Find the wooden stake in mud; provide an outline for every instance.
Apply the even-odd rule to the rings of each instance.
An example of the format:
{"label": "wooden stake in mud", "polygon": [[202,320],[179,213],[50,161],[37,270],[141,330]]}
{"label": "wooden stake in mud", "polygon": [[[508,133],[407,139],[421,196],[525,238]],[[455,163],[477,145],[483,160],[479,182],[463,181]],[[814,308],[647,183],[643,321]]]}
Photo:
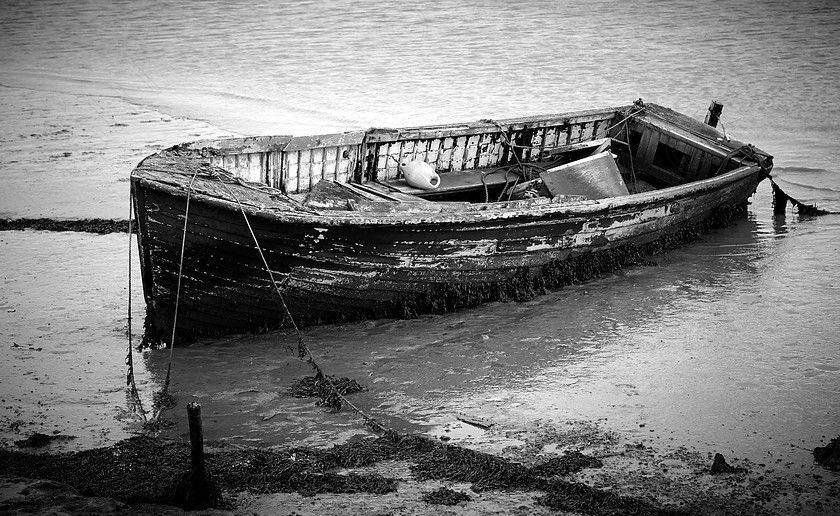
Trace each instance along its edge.
{"label": "wooden stake in mud", "polygon": [[195,402],[187,404],[188,421],[189,423],[191,454],[191,460],[193,477],[194,481],[199,482],[203,481],[205,474],[205,463],[203,443],[203,432],[201,418],[201,405]]}
{"label": "wooden stake in mud", "polygon": [[193,402],[187,405],[188,418],[190,434],[191,456],[191,471],[185,474],[176,486],[172,499],[172,503],[188,510],[198,509],[217,508],[221,503],[221,492],[218,487],[214,485],[210,471],[206,466],[204,454],[202,425],[200,404]]}

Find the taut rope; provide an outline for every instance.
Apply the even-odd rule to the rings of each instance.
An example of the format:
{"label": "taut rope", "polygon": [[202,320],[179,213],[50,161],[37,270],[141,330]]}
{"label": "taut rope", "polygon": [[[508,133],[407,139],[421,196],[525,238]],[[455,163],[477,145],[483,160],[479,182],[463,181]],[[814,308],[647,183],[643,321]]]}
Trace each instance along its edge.
{"label": "taut rope", "polygon": [[127,369],[127,383],[135,412],[139,412],[144,422],[147,422],[146,414],[135,382],[133,357],[132,340],[132,305],[131,301],[132,291],[132,262],[131,241],[133,237],[132,233],[133,205],[131,197],[129,198],[128,237],[129,235],[128,252],[128,287],[127,320],[127,333],[128,341],[126,361]]}
{"label": "taut rope", "polygon": [[157,420],[163,410],[171,406],[170,396],[168,392],[171,376],[171,369],[173,358],[179,306],[182,276],[187,232],[189,219],[189,213],[191,196],[195,179],[198,174],[198,169],[192,176],[188,186],[184,219],[184,227],[182,237],[179,267],[176,291],[176,296],[170,345],[170,351],[164,384],[161,390],[155,394],[154,411],[152,420]]}
{"label": "taut rope", "polygon": [[316,381],[325,381],[334,397],[339,398],[350,407],[357,414],[361,416],[369,428],[385,433],[390,433],[388,429],[357,407],[344,396],[340,392],[329,377],[325,375],[314,359],[311,351],[303,339],[302,334],[287,305],[268,263],[242,204],[239,199],[221,178],[217,177],[219,181],[237,203],[260,256],[266,271],[283,307],[286,316],[290,321],[296,333],[298,344],[298,356],[301,360],[308,356],[307,361],[316,374]]}

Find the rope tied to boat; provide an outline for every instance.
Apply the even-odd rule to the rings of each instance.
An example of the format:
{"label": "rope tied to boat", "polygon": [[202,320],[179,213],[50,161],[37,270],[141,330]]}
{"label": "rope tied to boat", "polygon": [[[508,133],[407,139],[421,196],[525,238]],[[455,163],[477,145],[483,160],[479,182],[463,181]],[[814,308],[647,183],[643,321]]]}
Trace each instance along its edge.
{"label": "rope tied to boat", "polygon": [[638,115],[645,114],[646,106],[643,100],[640,98],[633,102],[633,108],[629,109],[629,114],[627,115],[621,120],[606,129],[606,132],[608,135],[611,130],[624,124],[632,118]]}
{"label": "rope tied to boat", "polygon": [[[129,283],[128,294],[129,298],[128,305],[128,353],[126,358],[127,372],[127,382],[130,388],[130,393],[132,401],[139,410],[145,425],[152,425],[156,423],[163,411],[174,406],[174,401],[169,391],[178,313],[180,299],[181,283],[189,217],[189,210],[193,184],[200,170],[196,170],[192,177],[188,186],[179,267],[176,291],[176,296],[169,355],[166,375],[164,383],[161,389],[153,394],[153,403],[151,420],[147,418],[135,382],[132,345],[131,316],[131,246],[129,241]],[[132,236],[132,232],[130,231],[133,211],[129,212],[129,240]]]}
{"label": "rope tied to boat", "polygon": [[774,213],[779,214],[784,213],[788,202],[795,207],[800,215],[812,216],[816,216],[836,214],[840,214],[840,212],[836,211],[827,210],[819,208],[815,205],[806,204],[796,199],[784,192],[774,180],[770,176],[770,180],[773,191],[773,199]]}
{"label": "rope tied to boat", "polygon": [[224,182],[218,179],[225,189],[237,203],[271,282],[283,308],[285,317],[289,320],[296,334],[298,345],[298,359],[305,359],[315,373],[316,384],[326,385],[329,394],[322,398],[323,404],[336,410],[340,410],[342,402],[348,405],[354,413],[362,417],[367,427],[386,434],[393,433],[393,431],[380,424],[376,419],[368,415],[347,399],[335,385],[330,377],[326,375],[317,363],[309,347],[305,342],[301,331],[294,319],[271,269],[243,206],[238,197]]}
{"label": "rope tied to boat", "polygon": [[800,215],[817,216],[833,214],[840,214],[840,212],[821,209],[815,205],[803,203],[786,193],[782,189],[774,180],[771,174],[772,164],[773,157],[757,149],[752,144],[747,144],[732,150],[725,158],[715,175],[718,175],[724,171],[728,165],[729,161],[739,154],[756,163],[761,169],[765,177],[769,179],[773,192],[773,201],[774,213],[779,214],[784,213],[788,202],[795,207]]}
{"label": "rope tied to boat", "polygon": [[132,304],[131,300],[132,290],[132,242],[133,202],[130,196],[129,201],[128,234],[129,239],[128,248],[128,291],[127,314],[127,334],[128,342],[125,363],[127,367],[126,380],[133,411],[140,414],[145,424],[147,421],[146,413],[136,385],[134,370],[133,351],[132,340]]}

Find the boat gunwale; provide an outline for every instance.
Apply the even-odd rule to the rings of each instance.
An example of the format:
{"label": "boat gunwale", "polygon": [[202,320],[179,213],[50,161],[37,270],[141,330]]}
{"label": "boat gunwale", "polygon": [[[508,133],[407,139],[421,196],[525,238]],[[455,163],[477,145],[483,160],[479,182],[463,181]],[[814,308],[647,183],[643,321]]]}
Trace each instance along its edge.
{"label": "boat gunwale", "polygon": [[[236,211],[243,209],[250,215],[278,222],[304,224],[308,223],[331,226],[354,225],[392,225],[397,221],[402,225],[419,225],[433,223],[483,223],[521,217],[588,216],[595,213],[674,201],[726,186],[761,172],[759,164],[746,165],[717,176],[693,182],[652,191],[602,199],[567,203],[546,203],[529,206],[504,207],[505,202],[474,205],[487,208],[466,209],[462,211],[425,211],[418,209],[408,212],[364,212],[317,210],[310,210],[299,204],[303,211],[296,211],[285,205],[280,210],[269,206],[258,207],[246,202],[240,203],[194,190],[191,197],[215,206]],[[143,186],[186,198],[186,190],[155,180],[138,176],[132,177],[132,182],[141,182]],[[252,183],[262,188],[271,188],[259,183]],[[279,195],[284,195],[281,191],[275,189]]]}

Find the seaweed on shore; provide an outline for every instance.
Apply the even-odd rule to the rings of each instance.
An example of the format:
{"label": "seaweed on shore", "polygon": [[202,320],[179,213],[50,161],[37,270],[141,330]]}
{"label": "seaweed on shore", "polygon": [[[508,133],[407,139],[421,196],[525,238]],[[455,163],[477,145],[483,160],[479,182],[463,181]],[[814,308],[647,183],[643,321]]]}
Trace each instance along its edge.
{"label": "seaweed on shore", "polygon": [[438,489],[424,494],[422,500],[429,504],[446,505],[450,506],[460,504],[458,503],[471,501],[471,497],[465,493],[459,491],[455,491],[446,487],[442,487]]}
{"label": "seaweed on shore", "polygon": [[[0,231],[19,230],[31,229],[36,230],[67,232],[81,232],[98,234],[125,233],[129,231],[129,221],[125,219],[107,219],[97,218],[75,219],[31,218],[19,218],[17,219],[0,219]],[[131,232],[137,232],[135,227]]]}
{"label": "seaweed on shore", "polygon": [[[538,502],[552,509],[573,510],[586,514],[610,514],[619,511],[640,515],[669,515],[682,513],[659,508],[643,500],[618,496],[609,492],[566,481],[558,477],[565,470],[544,464],[529,467],[497,456],[442,443],[425,436],[391,434],[335,446],[328,449],[300,448],[274,449],[219,447],[208,447],[206,460],[213,473],[214,483],[226,494],[251,491],[255,493],[294,492],[307,496],[319,493],[360,493],[383,494],[396,490],[398,480],[371,473],[340,474],[330,471],[339,468],[356,468],[387,460],[401,460],[414,463],[412,470],[419,479],[432,479],[473,482],[473,490],[510,488],[545,491]],[[113,498],[129,504],[146,503],[175,504],[173,479],[178,479],[191,470],[188,443],[168,443],[146,437],[135,437],[109,447],[72,453],[52,454],[34,454],[11,450],[0,450],[0,474],[53,480],[69,484],[85,495]],[[581,463],[580,455],[571,460]]]}
{"label": "seaweed on shore", "polygon": [[316,374],[316,375],[304,377],[296,380],[289,389],[289,393],[293,396],[299,398],[318,398],[319,400],[317,404],[338,411],[341,407],[341,397],[358,392],[362,392],[368,389],[360,384],[355,380],[346,377],[338,378],[332,375],[328,375]]}

